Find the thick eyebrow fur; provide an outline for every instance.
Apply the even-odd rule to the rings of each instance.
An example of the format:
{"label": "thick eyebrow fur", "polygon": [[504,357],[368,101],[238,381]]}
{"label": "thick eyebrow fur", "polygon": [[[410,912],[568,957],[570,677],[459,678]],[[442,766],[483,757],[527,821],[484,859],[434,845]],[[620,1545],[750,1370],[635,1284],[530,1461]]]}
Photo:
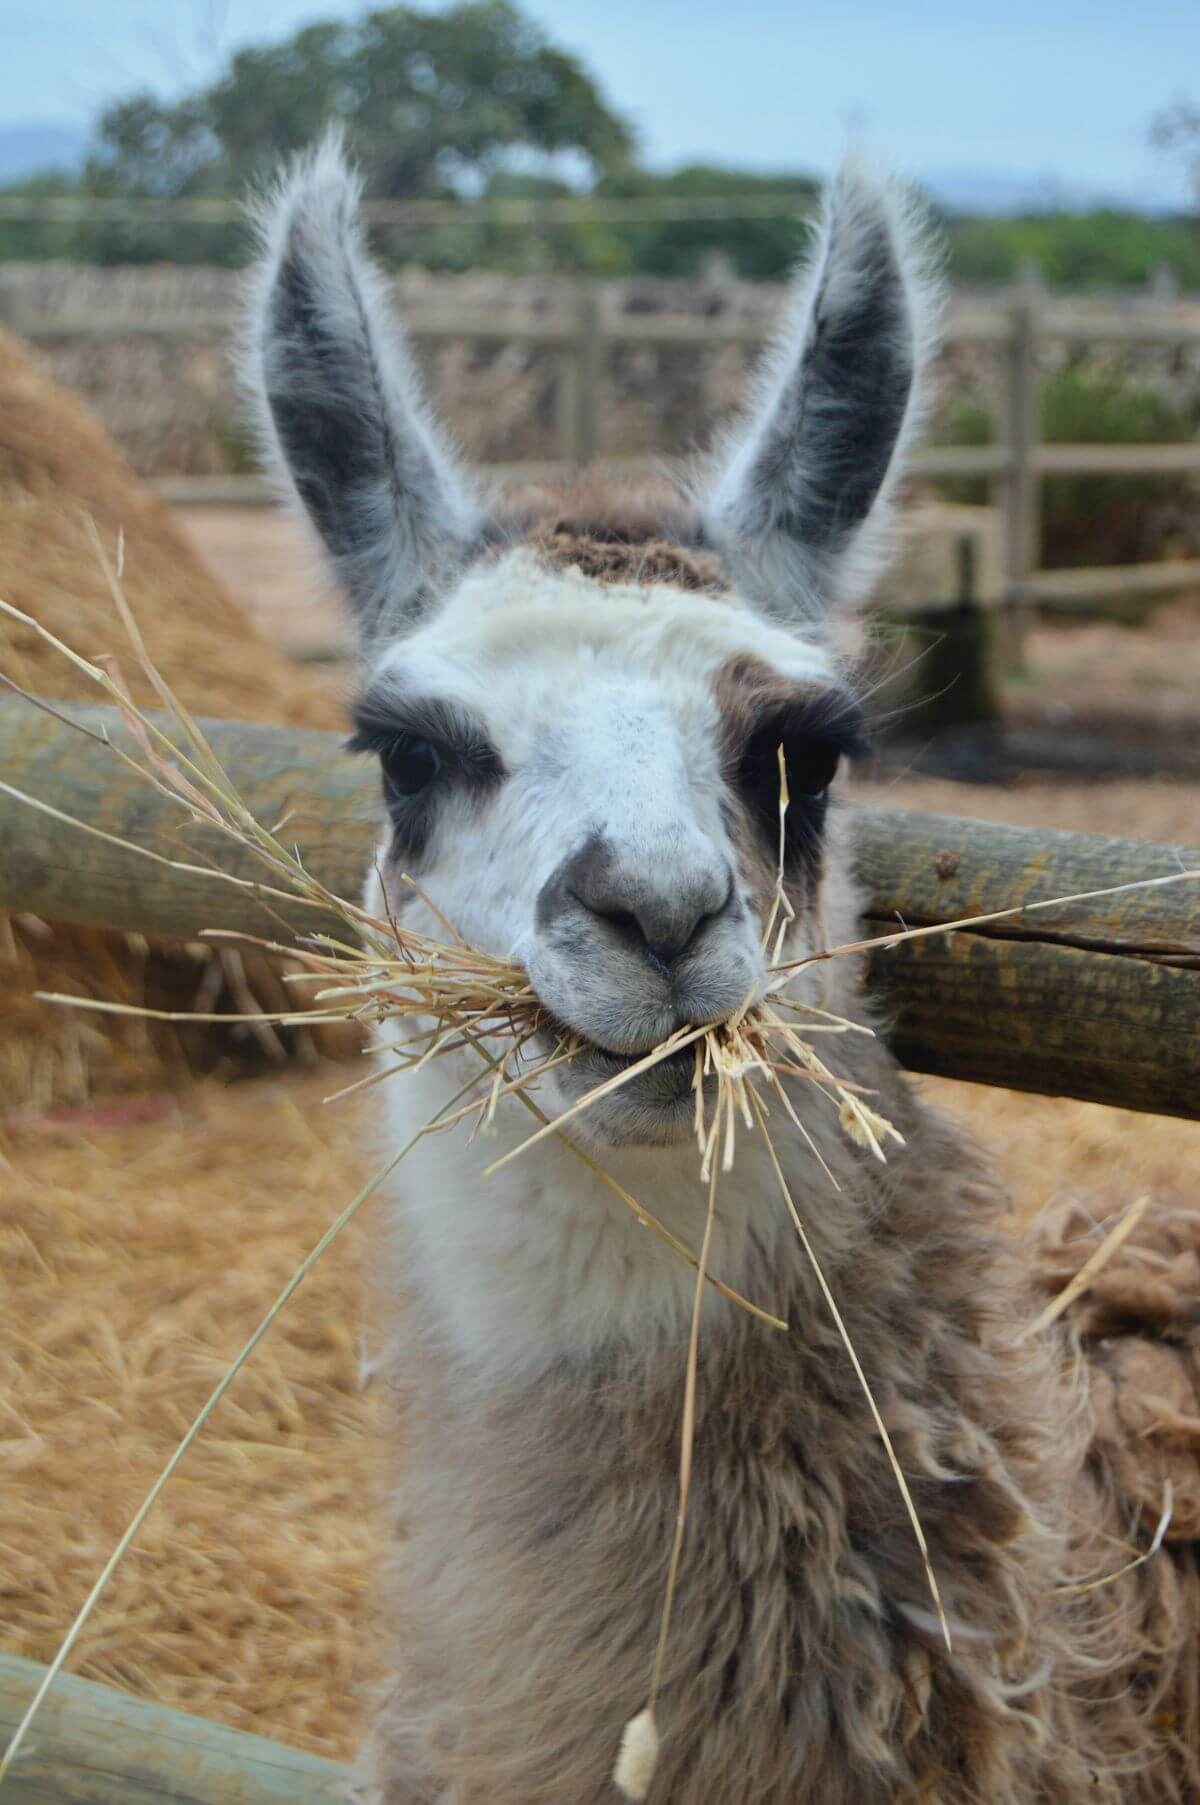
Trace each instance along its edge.
{"label": "thick eyebrow fur", "polygon": [[352,705],[351,714],[356,729],[345,744],[351,752],[384,753],[402,735],[427,739],[460,774],[477,784],[496,784],[504,777],[504,763],[482,724],[461,706],[441,698],[415,697],[393,689],[369,689]]}
{"label": "thick eyebrow fur", "polygon": [[779,740],[800,739],[827,748],[843,757],[852,758],[864,756],[869,749],[863,709],[848,691],[833,688],[819,691],[802,691],[778,700],[765,702],[748,720],[750,741],[778,732]]}
{"label": "thick eyebrow fur", "polygon": [[723,761],[727,768],[737,768],[752,740],[774,725],[783,736],[802,737],[825,744],[846,757],[861,756],[867,749],[864,711],[850,691],[840,684],[800,685],[786,679],[757,657],[747,654],[729,659],[716,674],[714,693],[720,721]]}

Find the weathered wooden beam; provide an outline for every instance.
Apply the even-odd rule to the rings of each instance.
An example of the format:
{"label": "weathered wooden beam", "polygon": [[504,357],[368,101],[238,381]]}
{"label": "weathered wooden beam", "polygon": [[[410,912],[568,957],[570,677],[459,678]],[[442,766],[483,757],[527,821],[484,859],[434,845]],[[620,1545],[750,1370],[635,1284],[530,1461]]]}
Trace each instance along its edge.
{"label": "weathered wooden beam", "polygon": [[[5,1805],[178,1805],[345,1805],[352,1774],[347,1767],[254,1735],[241,1732],[72,1676],[60,1676],[48,1693],[0,1793]],[[6,1747],[45,1671],[39,1664],[0,1651],[0,1752]]]}
{"label": "weathered wooden beam", "polygon": [[[914,1069],[1181,1116],[1200,1117],[1200,882],[1026,914],[1006,922],[908,943],[873,957],[870,974],[899,1054]],[[929,925],[1200,866],[1200,849],[1002,826],[904,811],[856,810],[858,850],[869,931]],[[212,926],[273,935],[279,928],[260,899],[203,872],[177,872],[37,811],[0,791],[0,908],[185,940]],[[210,720],[204,728],[251,809],[267,825],[287,816],[286,838],[299,844],[309,869],[342,896],[357,896],[377,819],[377,777],[370,762],[345,755],[335,734]],[[208,859],[247,879],[262,876],[254,856],[191,822],[99,746],[17,698],[0,698],[0,769],[9,783],[96,827],[200,866]],[[114,710],[73,706],[72,717],[129,745]],[[278,908],[296,926],[324,926],[309,910]]]}
{"label": "weathered wooden beam", "polygon": [[1113,567],[1080,567],[1035,571],[1023,588],[1022,599],[1053,611],[1098,614],[1184,590],[1200,590],[1200,559],[1175,559]]}
{"label": "weathered wooden beam", "polygon": [[[207,927],[275,936],[279,924],[262,902],[203,870],[178,872],[31,808],[0,789],[0,909],[26,910],[50,919],[188,940]],[[270,827],[287,816],[286,839],[301,846],[310,868],[342,896],[358,897],[377,820],[378,777],[367,760],[348,757],[337,734],[206,719],[203,729],[258,819]],[[27,702],[0,694],[0,775],[3,781],[104,833],[113,834],[170,858],[202,866],[216,863],[235,876],[262,881],[269,877],[260,859],[214,830],[196,827],[177,806],[140,780],[111,753]],[[54,705],[94,732],[107,733],[122,750],[140,757],[116,710],[102,705]],[[305,907],[271,903],[293,927],[334,926]]]}
{"label": "weathered wooden beam", "polygon": [[[1015,1089],[1071,1096],[1133,1109],[1200,1119],[1200,882],[1190,882],[1021,914],[1008,920],[919,939],[870,957],[870,983],[885,1005],[892,1046],[909,1068]],[[895,811],[862,810],[858,824],[858,860],[867,899],[866,930],[884,933],[898,922],[916,928],[1200,867],[1200,849]]]}

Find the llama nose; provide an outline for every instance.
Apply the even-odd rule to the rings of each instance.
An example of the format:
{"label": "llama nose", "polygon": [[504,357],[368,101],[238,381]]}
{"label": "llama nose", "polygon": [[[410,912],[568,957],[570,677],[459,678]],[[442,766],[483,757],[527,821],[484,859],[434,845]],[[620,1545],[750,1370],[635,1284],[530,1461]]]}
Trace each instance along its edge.
{"label": "llama nose", "polygon": [[564,887],[569,895],[665,975],[699,939],[706,926],[722,914],[731,901],[733,893],[732,873],[717,858],[698,863],[664,855],[661,861],[661,876],[653,872],[651,860],[624,860],[607,848],[588,847],[571,862]]}

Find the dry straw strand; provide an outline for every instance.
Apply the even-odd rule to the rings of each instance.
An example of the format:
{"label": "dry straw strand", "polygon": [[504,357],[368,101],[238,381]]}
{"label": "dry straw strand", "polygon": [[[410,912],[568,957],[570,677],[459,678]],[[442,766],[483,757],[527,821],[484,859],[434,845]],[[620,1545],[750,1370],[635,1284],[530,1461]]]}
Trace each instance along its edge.
{"label": "dry straw strand", "polygon": [[1061,1291],[1024,1330],[1018,1340],[1024,1340],[1042,1331],[1065,1312],[1075,1300],[1087,1290],[1099,1272],[1135,1230],[1145,1214],[1151,1201],[1150,1193],[1138,1197],[1119,1218],[1081,1268]]}

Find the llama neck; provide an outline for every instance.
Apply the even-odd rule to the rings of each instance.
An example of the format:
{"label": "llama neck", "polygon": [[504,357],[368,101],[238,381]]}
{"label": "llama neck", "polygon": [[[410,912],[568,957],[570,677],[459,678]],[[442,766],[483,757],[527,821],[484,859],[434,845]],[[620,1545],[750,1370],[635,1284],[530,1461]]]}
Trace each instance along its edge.
{"label": "llama neck", "polygon": [[[427,1310],[441,1335],[474,1367],[493,1376],[535,1370],[616,1343],[648,1355],[685,1337],[694,1306],[695,1268],[637,1216],[572,1148],[551,1137],[486,1179],[483,1168],[526,1140],[536,1125],[513,1104],[491,1133],[472,1142],[461,1128],[422,1139],[390,1187],[407,1265],[414,1265]],[[709,1271],[752,1301],[777,1314],[802,1256],[767,1148],[760,1135],[741,1134],[733,1171],[719,1178]],[[876,1182],[870,1155],[844,1141],[832,1105],[808,1111],[820,1159],[784,1123],[775,1124],[775,1139],[788,1184],[826,1267],[840,1269],[875,1210],[863,1190]],[[656,1218],[666,1232],[695,1253],[701,1244],[708,1200],[695,1144],[688,1142],[669,1148],[613,1149],[596,1156],[608,1176]],[[447,1102],[460,1080],[447,1068],[428,1067],[386,1087],[390,1140],[397,1145]],[[913,1106],[883,1049],[867,1046],[870,1086],[910,1119]],[[707,1308],[720,1314],[734,1308],[709,1287]]]}

